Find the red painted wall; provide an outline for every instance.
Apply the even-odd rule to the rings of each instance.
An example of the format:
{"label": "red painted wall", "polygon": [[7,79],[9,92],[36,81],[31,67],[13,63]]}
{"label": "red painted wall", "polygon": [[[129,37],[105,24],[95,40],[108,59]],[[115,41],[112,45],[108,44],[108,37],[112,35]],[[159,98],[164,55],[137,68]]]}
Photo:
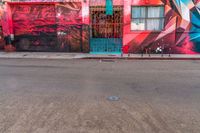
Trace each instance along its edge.
{"label": "red painted wall", "polygon": [[56,28],[53,25],[57,24],[56,23],[56,16],[55,5],[53,4],[11,4],[10,6],[12,14],[13,34],[14,32],[15,36],[23,34],[38,34],[41,32],[56,32]]}
{"label": "red painted wall", "polygon": [[[59,2],[10,2],[5,5],[5,11],[3,19],[4,35],[7,36],[14,34],[15,39],[13,43],[17,48],[19,50],[48,51],[54,50],[57,51],[82,52],[88,52],[89,48],[88,30],[87,26],[89,22],[87,10],[82,10],[82,5],[87,4],[87,3],[82,4],[81,2],[65,2],[67,3]],[[21,45],[27,45],[24,47]]]}

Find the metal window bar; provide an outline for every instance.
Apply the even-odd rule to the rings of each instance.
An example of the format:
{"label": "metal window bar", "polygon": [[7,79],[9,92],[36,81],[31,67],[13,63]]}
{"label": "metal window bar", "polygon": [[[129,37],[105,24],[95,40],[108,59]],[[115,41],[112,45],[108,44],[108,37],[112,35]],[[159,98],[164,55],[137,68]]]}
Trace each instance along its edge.
{"label": "metal window bar", "polygon": [[[106,15],[105,14],[105,7],[90,7],[90,12],[91,10],[90,17],[92,20],[91,27],[92,33],[92,37],[95,38],[100,38],[98,37],[105,38],[118,38],[122,37],[122,23],[123,25],[122,19],[122,12],[123,8],[121,7],[114,7],[114,12],[112,16]],[[118,17],[120,19],[115,19]]]}

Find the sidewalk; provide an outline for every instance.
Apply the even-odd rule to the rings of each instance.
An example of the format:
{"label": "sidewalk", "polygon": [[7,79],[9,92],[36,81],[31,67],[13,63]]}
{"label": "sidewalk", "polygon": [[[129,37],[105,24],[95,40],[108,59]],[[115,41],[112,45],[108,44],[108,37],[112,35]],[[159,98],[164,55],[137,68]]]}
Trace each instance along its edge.
{"label": "sidewalk", "polygon": [[0,52],[0,59],[4,58],[5,59],[120,59],[145,60],[200,60],[200,54],[194,55],[177,54],[173,54],[169,56],[168,54],[161,56],[163,55],[157,54],[152,54],[149,56],[148,54],[144,54],[143,56],[140,54],[133,54],[127,55],[129,54],[123,54],[123,56],[119,55],[114,55],[108,54],[98,55],[86,53],[65,53],[47,52],[9,52],[11,53],[4,52]]}

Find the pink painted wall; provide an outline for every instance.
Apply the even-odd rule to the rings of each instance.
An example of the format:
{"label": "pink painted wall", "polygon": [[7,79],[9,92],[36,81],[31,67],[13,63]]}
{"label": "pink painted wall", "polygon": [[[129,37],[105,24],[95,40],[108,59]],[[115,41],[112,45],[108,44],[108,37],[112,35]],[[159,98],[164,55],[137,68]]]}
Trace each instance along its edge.
{"label": "pink painted wall", "polygon": [[6,36],[12,34],[13,34],[13,29],[12,18],[10,6],[6,3],[3,7],[2,20],[3,35]]}

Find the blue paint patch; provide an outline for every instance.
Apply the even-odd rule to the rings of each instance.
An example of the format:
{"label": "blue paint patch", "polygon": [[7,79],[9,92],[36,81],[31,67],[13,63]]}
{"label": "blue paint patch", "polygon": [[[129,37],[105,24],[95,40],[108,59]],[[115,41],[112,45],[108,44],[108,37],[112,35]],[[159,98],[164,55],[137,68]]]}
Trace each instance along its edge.
{"label": "blue paint patch", "polygon": [[200,52],[200,15],[198,11],[196,11],[200,9],[194,8],[191,10],[191,28],[189,33],[190,37],[190,41],[193,42],[194,46],[194,51],[199,52]]}
{"label": "blue paint patch", "polygon": [[106,55],[110,54],[111,55],[119,55],[123,52],[110,52],[112,53],[108,52],[90,52],[90,54],[97,54],[102,55]]}
{"label": "blue paint patch", "polygon": [[113,15],[113,1],[111,0],[106,0],[106,15]]}
{"label": "blue paint patch", "polygon": [[122,43],[122,39],[120,38],[90,38],[90,53],[95,54],[121,54]]}
{"label": "blue paint patch", "polygon": [[186,6],[191,2],[193,1],[190,0],[175,0],[178,1],[182,1],[182,4],[183,2]]}

